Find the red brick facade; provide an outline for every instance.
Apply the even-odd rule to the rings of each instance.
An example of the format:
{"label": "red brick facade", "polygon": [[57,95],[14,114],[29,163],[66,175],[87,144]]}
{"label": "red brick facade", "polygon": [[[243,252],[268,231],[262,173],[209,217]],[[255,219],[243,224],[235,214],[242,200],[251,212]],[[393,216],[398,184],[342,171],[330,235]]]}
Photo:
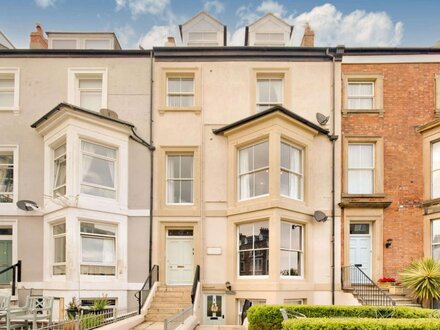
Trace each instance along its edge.
{"label": "red brick facade", "polygon": [[384,209],[383,245],[388,238],[393,240],[391,247],[383,250],[383,276],[395,276],[411,261],[423,256],[423,175],[422,152],[422,135],[416,132],[417,126],[427,123],[435,118],[435,82],[434,77],[435,73],[440,73],[440,63],[404,63],[400,64],[342,64],[342,74],[364,73],[379,74],[383,75],[383,95],[384,115],[372,114],[353,113],[342,117],[342,135],[378,136],[383,137],[384,145],[384,192],[392,201],[391,205]]}

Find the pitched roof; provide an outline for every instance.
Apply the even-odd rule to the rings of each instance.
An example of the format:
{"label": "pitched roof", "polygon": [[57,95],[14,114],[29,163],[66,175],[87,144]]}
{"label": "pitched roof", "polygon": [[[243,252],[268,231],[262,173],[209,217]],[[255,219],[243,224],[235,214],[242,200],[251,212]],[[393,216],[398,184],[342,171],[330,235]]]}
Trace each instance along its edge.
{"label": "pitched roof", "polygon": [[136,127],[132,123],[116,118],[112,118],[101,114],[101,113],[94,111],[82,108],[68,103],[64,102],[60,103],[54,108],[44,115],[30,126],[33,128],[37,128],[41,124],[50,119],[54,115],[65,108],[97,117],[101,119],[107,120],[133,128]]}
{"label": "pitched roof", "polygon": [[218,135],[235,128],[253,121],[260,118],[276,112],[279,112],[311,128],[321,134],[328,135],[329,131],[319,126],[300,116],[281,106],[278,105],[244,118],[235,122],[214,130],[213,131],[214,134]]}

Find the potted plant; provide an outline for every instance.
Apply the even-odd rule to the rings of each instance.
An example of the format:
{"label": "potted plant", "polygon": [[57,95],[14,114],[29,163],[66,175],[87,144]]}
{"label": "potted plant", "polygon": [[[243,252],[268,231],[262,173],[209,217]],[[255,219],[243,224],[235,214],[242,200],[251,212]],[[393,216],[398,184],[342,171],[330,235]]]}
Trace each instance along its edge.
{"label": "potted plant", "polygon": [[79,301],[75,298],[77,297],[73,297],[66,307],[67,315],[68,319],[71,320],[71,319],[75,319],[79,312],[81,307]]}
{"label": "potted plant", "polygon": [[383,289],[387,289],[391,287],[391,285],[395,283],[396,282],[395,278],[391,277],[383,277],[378,280],[378,286]]}
{"label": "potted plant", "polygon": [[95,300],[91,308],[94,314],[103,314],[105,309],[106,308],[108,304],[108,300],[106,295],[103,295],[102,298],[98,299]]}
{"label": "potted plant", "polygon": [[404,288],[401,284],[401,282],[396,282],[392,283],[389,289],[389,293],[392,294],[399,295],[404,294]]}
{"label": "potted plant", "polygon": [[420,301],[424,307],[430,307],[432,300],[440,298],[440,262],[437,261],[431,258],[424,258],[424,259],[413,261],[400,275],[400,277],[403,285],[411,291],[412,295]]}

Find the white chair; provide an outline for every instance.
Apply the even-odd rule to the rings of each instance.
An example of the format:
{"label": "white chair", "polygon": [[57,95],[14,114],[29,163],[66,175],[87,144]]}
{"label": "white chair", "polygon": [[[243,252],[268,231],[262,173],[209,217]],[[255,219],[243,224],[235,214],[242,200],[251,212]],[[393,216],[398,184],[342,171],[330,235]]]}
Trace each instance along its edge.
{"label": "white chair", "polygon": [[13,321],[21,321],[25,323],[25,327],[27,328],[29,322],[32,322],[32,329],[37,329],[37,321],[47,320],[48,324],[52,324],[52,315],[53,303],[54,297],[28,296],[26,300],[26,304],[24,307],[11,310],[11,317]]}

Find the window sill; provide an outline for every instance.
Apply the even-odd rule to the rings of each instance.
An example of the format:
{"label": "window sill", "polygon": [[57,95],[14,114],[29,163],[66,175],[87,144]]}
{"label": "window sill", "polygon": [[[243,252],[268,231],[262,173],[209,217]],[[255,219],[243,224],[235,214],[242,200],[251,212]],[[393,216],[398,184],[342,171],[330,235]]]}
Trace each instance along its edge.
{"label": "window sill", "polygon": [[378,114],[382,117],[384,113],[384,109],[343,109],[342,111],[343,115],[352,114]]}
{"label": "window sill", "polygon": [[18,115],[20,113],[20,109],[17,107],[0,107],[0,112],[12,112],[16,115]]}
{"label": "window sill", "polygon": [[167,112],[192,112],[196,114],[200,114],[201,110],[201,107],[199,106],[194,106],[192,107],[165,107],[159,108],[159,113],[163,115],[164,114]]}
{"label": "window sill", "polygon": [[304,280],[304,276],[280,276],[281,281],[282,280],[293,281],[299,281]]}
{"label": "window sill", "polygon": [[246,280],[244,281],[253,280],[261,280],[268,279],[269,277],[269,275],[245,275],[243,276],[238,276],[237,279],[240,280]]}

